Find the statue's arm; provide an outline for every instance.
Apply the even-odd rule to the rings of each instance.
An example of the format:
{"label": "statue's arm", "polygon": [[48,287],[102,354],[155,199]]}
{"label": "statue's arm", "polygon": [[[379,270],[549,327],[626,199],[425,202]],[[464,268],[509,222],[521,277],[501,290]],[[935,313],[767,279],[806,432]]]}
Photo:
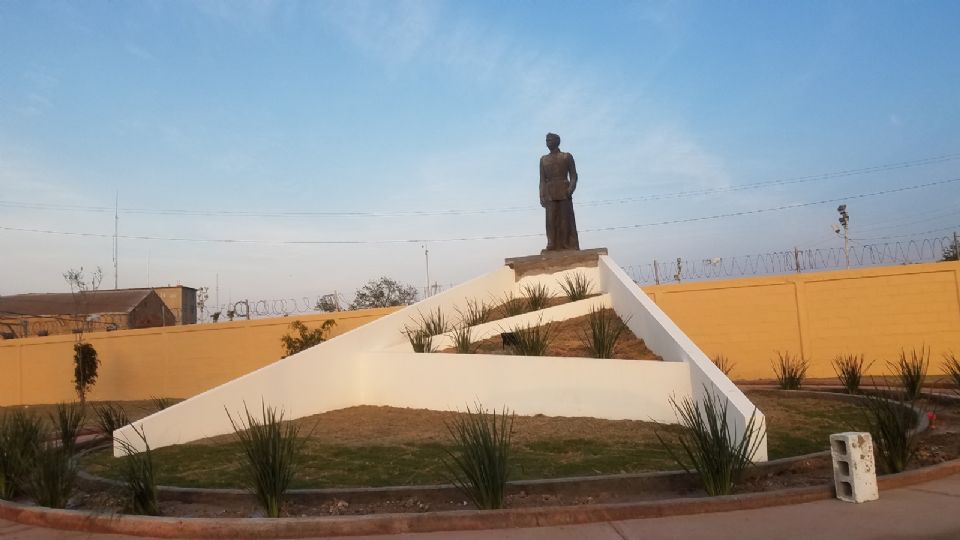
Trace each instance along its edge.
{"label": "statue's arm", "polygon": [[540,203],[542,207],[546,207],[546,186],[544,170],[543,165],[543,158],[541,158],[539,170],[540,174],[539,189],[540,199]]}
{"label": "statue's arm", "polygon": [[568,169],[570,182],[569,195],[572,195],[576,188],[578,179],[578,176],[574,159],[572,154],[568,154],[569,156],[569,165]]}

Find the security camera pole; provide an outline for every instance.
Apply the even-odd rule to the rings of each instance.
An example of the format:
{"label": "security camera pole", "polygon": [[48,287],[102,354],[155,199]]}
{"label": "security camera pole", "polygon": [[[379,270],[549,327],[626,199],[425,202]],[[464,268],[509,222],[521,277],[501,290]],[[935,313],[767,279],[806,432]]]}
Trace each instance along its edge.
{"label": "security camera pole", "polygon": [[849,216],[847,212],[845,203],[838,206],[837,210],[841,216],[838,221],[843,226],[844,249],[846,268],[849,269],[850,263],[849,259],[848,240],[848,232]]}

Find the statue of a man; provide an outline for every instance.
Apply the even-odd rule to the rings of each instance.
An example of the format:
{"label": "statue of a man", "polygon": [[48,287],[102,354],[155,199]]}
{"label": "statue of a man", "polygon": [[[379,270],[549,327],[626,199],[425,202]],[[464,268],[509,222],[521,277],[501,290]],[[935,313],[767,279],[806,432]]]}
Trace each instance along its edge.
{"label": "statue of a man", "polygon": [[546,145],[550,152],[540,158],[540,202],[546,211],[546,225],[547,245],[544,251],[571,250],[579,250],[579,243],[572,201],[572,195],[576,188],[578,177],[573,156],[559,150],[560,136],[549,132],[546,136]]}

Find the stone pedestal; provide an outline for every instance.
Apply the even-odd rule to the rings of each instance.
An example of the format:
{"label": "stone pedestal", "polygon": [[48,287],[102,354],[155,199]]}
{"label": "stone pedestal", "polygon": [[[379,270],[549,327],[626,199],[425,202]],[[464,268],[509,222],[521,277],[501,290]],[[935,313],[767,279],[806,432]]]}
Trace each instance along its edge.
{"label": "stone pedestal", "polygon": [[505,258],[505,264],[514,270],[517,281],[525,276],[552,273],[578,267],[597,267],[600,256],[609,254],[607,248],[594,248],[594,249],[559,251],[545,251],[538,255],[519,257]]}

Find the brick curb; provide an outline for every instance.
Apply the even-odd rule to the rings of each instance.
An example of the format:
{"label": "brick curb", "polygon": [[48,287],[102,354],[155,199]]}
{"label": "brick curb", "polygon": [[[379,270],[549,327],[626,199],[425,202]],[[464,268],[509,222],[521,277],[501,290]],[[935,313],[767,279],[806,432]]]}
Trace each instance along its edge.
{"label": "brick curb", "polygon": [[[109,533],[170,538],[290,538],[313,536],[342,536],[554,526],[754,509],[803,503],[833,498],[831,486],[813,486],[766,492],[708,498],[674,499],[659,501],[582,506],[549,507],[485,511],[471,510],[417,514],[397,514],[273,519],[259,518],[226,519],[222,518],[184,518],[99,514],[69,510],[59,510],[0,501],[0,518],[34,526],[97,533]],[[960,472],[960,458],[933,466],[878,478],[879,486],[884,490],[900,488],[943,478]]]}

